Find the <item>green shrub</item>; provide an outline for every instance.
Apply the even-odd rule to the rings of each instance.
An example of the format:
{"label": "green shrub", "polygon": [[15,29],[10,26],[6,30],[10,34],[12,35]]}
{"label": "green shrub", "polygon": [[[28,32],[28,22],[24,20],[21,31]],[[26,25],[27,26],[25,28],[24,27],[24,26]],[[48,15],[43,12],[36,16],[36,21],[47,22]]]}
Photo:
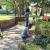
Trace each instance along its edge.
{"label": "green shrub", "polygon": [[[30,44],[30,45],[26,43],[23,47],[22,50],[35,50],[39,50],[40,47],[36,45],[32,44]],[[24,48],[25,49],[23,49],[23,48]]]}
{"label": "green shrub", "polygon": [[38,36],[39,33],[39,35],[43,35],[49,37],[50,37],[50,22],[39,22],[41,23],[37,23],[36,27],[35,32]]}
{"label": "green shrub", "polygon": [[48,44],[46,50],[50,50],[50,44]]}
{"label": "green shrub", "polygon": [[42,47],[42,48],[46,48],[47,44],[48,44],[48,40],[47,37],[43,36],[42,36],[35,38],[33,42],[33,43]]}
{"label": "green shrub", "polygon": [[50,39],[50,22],[38,22],[36,26],[35,33],[36,37],[34,41],[34,42],[36,45],[40,45],[41,47],[46,48],[46,47],[49,41],[50,44],[49,37]]}

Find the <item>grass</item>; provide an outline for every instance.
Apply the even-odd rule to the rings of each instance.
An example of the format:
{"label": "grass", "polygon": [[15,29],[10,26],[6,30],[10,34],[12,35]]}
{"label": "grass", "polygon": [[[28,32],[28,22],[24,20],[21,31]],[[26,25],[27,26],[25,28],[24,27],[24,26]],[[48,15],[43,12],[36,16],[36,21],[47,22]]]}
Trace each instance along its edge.
{"label": "grass", "polygon": [[14,18],[15,17],[14,14],[10,14],[8,15],[4,14],[0,14],[0,20],[7,20],[11,18]]}
{"label": "grass", "polygon": [[30,44],[28,43],[27,45],[27,43],[23,45],[22,50],[39,50],[41,47],[34,44],[35,43]]}
{"label": "grass", "polygon": [[50,16],[50,13],[45,14],[48,16]]}

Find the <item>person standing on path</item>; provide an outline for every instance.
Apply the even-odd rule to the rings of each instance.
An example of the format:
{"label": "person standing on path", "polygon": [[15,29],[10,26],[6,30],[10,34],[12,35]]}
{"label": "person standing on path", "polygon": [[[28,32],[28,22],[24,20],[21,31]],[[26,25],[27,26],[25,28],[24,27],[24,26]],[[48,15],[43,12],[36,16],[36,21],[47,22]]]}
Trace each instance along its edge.
{"label": "person standing on path", "polygon": [[24,15],[25,16],[26,26],[27,28],[29,24],[29,18],[30,10],[31,9],[27,8]]}

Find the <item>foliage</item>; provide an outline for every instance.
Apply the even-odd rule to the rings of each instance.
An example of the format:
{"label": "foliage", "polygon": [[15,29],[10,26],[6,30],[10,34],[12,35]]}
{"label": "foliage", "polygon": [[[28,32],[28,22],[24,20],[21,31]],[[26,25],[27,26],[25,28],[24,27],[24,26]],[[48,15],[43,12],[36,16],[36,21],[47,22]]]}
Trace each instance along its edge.
{"label": "foliage", "polygon": [[[25,48],[25,50],[39,50],[40,47],[32,43],[32,44],[29,45],[28,43],[25,44],[25,46],[22,47]],[[24,49],[23,49],[24,50]]]}
{"label": "foliage", "polygon": [[45,6],[48,7],[50,7],[50,1],[48,1]]}
{"label": "foliage", "polygon": [[44,36],[50,37],[50,22],[42,22],[38,23],[38,25],[36,26],[36,30],[35,30],[37,34],[41,35],[39,34],[44,35],[46,35]]}
{"label": "foliage", "polygon": [[46,50],[50,50],[50,44],[48,44]]}
{"label": "foliage", "polygon": [[[47,6],[50,7],[50,1],[46,0],[34,0],[34,3],[37,3],[36,9],[38,10],[37,7],[41,7],[41,11],[42,9],[41,14],[43,17],[44,15],[45,9]],[[38,12],[36,10],[36,16]]]}
{"label": "foliage", "polygon": [[41,16],[34,15],[35,19],[39,19],[40,17]]}
{"label": "foliage", "polygon": [[26,45],[24,43],[23,46],[20,48],[23,50],[27,50],[26,47]]}
{"label": "foliage", "polygon": [[35,33],[36,37],[33,42],[37,45],[39,45],[44,48],[46,49],[47,46],[50,42],[50,22],[43,22],[45,21],[36,23],[37,25],[36,26]]}
{"label": "foliage", "polygon": [[48,38],[44,36],[39,36],[41,37],[36,37],[33,42],[35,43],[33,44],[39,45],[43,48],[46,48],[49,40],[48,39]]}

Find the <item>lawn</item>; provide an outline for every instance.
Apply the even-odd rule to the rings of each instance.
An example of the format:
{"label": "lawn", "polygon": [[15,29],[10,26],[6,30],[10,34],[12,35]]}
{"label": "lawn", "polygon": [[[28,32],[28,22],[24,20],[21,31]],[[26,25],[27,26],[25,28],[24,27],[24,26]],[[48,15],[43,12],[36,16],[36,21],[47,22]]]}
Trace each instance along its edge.
{"label": "lawn", "polygon": [[5,14],[0,14],[0,20],[7,20],[11,18],[14,18],[15,17],[14,14],[7,15]]}

